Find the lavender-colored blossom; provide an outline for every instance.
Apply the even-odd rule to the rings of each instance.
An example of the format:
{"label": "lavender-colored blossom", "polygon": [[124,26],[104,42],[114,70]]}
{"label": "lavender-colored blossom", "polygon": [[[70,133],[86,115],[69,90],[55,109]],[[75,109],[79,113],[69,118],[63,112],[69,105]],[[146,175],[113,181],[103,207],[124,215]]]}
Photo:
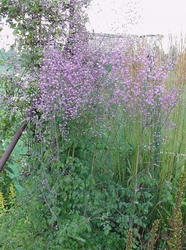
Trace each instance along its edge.
{"label": "lavender-colored blossom", "polygon": [[[166,81],[169,71],[173,69],[171,62],[167,61],[160,64],[152,50],[152,55],[149,55],[149,51],[143,47],[136,49],[135,41],[128,39],[125,43],[121,44],[117,47],[112,47],[109,51],[95,47],[87,41],[87,37],[82,33],[76,33],[73,38],[73,45],[70,51],[58,46],[47,45],[43,50],[43,57],[38,74],[32,74],[22,77],[19,68],[19,77],[15,80],[15,84],[18,91],[15,95],[24,97],[27,114],[32,114],[33,120],[35,113],[40,112],[40,122],[60,120],[59,126],[62,131],[69,121],[88,115],[95,116],[101,110],[103,116],[107,117],[108,112],[110,117],[114,117],[116,112],[114,109],[117,105],[123,109],[123,111],[131,117],[141,116],[143,126],[147,126],[153,122],[169,114],[171,110],[175,107],[178,100],[178,95],[176,89],[171,89],[166,86]],[[8,100],[8,104],[18,105],[14,98]],[[166,116],[162,122],[165,123]]]}

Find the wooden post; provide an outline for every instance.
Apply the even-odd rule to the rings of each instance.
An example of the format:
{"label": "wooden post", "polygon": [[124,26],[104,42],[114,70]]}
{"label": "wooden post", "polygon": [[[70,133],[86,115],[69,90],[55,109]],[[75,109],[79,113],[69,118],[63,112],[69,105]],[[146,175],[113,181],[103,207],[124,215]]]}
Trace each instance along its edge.
{"label": "wooden post", "polygon": [[21,136],[27,125],[27,121],[26,120],[22,122],[16,133],[13,138],[8,147],[4,153],[1,159],[0,160],[0,173],[3,170],[4,166],[6,163],[13,150]]}

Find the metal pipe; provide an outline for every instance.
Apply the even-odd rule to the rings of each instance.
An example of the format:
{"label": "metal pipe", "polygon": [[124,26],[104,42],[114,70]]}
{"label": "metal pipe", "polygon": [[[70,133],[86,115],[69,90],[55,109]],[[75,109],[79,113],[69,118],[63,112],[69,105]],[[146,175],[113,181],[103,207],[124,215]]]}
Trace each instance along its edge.
{"label": "metal pipe", "polygon": [[27,125],[27,121],[25,121],[27,120],[23,121],[15,134],[13,138],[8,147],[4,153],[1,159],[0,160],[0,173],[3,170],[4,166],[5,165],[13,150],[21,136]]}

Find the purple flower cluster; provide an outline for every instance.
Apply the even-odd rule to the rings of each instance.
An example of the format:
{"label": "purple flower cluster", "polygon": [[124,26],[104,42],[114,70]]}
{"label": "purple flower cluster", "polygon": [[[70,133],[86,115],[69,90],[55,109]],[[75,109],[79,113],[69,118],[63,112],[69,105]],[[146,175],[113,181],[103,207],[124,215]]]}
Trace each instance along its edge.
{"label": "purple flower cluster", "polygon": [[[170,61],[158,61],[154,53],[138,45],[138,41],[128,39],[122,45],[110,48],[110,51],[97,48],[89,43],[83,33],[82,35],[76,34],[73,37],[73,50],[67,51],[64,47],[47,45],[43,51],[43,61],[39,69],[38,78],[34,72],[23,78],[16,79],[16,87],[19,91],[16,96],[18,99],[19,93],[24,99],[24,106],[33,114],[38,112],[41,114],[40,121],[51,121],[60,120],[59,126],[63,130],[69,121],[77,118],[94,115],[101,109],[103,117],[114,116],[116,113],[115,108],[119,106],[127,115],[134,118],[140,116],[144,127],[163,117],[164,123],[171,111],[175,107],[178,100],[178,95],[176,89],[170,89],[166,82],[168,74],[172,69],[172,65]],[[18,102],[15,103],[15,97],[8,100],[9,104],[17,105]]]}
{"label": "purple flower cluster", "polygon": [[35,104],[38,109],[42,111],[44,119],[51,120],[55,119],[57,117],[61,116],[63,121],[76,118],[76,117],[81,115],[85,110],[90,109],[97,103],[98,97],[103,90],[104,84],[100,84],[100,79],[105,77],[107,72],[104,66],[104,61],[98,52],[94,51],[94,56],[88,49],[84,49],[81,53],[77,53],[71,56],[71,58],[65,57],[63,52],[60,53],[58,48],[53,48],[47,47],[44,52],[44,56],[43,65],[40,71],[39,78],[39,87],[40,97]]}
{"label": "purple flower cluster", "polygon": [[124,111],[133,116],[139,115],[145,119],[143,121],[147,123],[147,120],[157,119],[159,117],[163,114],[167,118],[168,113],[175,107],[178,100],[178,94],[175,88],[171,90],[167,85],[166,80],[170,71],[172,70],[172,65],[170,61],[158,62],[155,53],[154,55],[152,50],[149,55],[149,52],[146,48],[141,48],[137,50],[134,50],[134,45],[135,44],[131,43],[131,48],[129,42],[126,47],[121,51],[116,53],[112,52],[112,63],[114,88],[112,102],[117,103],[121,105]]}
{"label": "purple flower cluster", "polygon": [[65,56],[64,52],[56,48],[47,47],[44,51],[44,56],[43,65],[41,68],[39,76],[39,88],[40,96],[35,104],[38,109],[42,111],[44,120],[52,120],[61,117],[64,125],[68,121],[82,116],[84,112],[93,111],[101,105],[107,111],[116,104],[122,107],[123,111],[134,117],[139,115],[143,118],[143,122],[147,125],[150,120],[156,119],[163,114],[167,115],[175,106],[178,99],[178,95],[175,89],[171,91],[166,85],[166,80],[168,73],[172,68],[171,63],[165,62],[160,65],[155,56],[144,48],[134,50],[134,42],[129,41],[119,50],[112,49],[109,53],[105,53],[88,45],[84,46],[80,42],[75,43],[77,52],[69,57]]}

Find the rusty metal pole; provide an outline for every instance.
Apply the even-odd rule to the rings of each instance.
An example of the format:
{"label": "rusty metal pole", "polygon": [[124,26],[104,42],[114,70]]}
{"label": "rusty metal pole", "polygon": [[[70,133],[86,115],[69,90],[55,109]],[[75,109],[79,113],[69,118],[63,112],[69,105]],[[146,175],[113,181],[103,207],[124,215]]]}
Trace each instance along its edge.
{"label": "rusty metal pole", "polygon": [[16,133],[13,138],[8,147],[4,153],[1,159],[0,160],[0,173],[3,170],[4,166],[6,163],[13,150],[21,136],[27,125],[27,121],[26,120],[22,122]]}

